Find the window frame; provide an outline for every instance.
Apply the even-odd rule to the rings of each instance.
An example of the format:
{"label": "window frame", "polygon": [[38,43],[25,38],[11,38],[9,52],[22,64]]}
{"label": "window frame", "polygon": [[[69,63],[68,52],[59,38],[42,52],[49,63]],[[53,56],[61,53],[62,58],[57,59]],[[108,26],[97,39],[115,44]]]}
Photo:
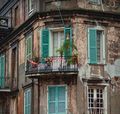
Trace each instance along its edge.
{"label": "window frame", "polygon": [[[49,56],[54,56],[53,41],[54,43],[53,39],[54,41],[54,37],[53,33],[56,32],[57,32],[57,36],[59,32],[59,36],[58,37],[60,42],[60,32],[63,32],[63,38],[64,36],[64,27],[60,27],[62,28],[53,28],[55,29],[51,28],[50,29],[50,36],[49,49]],[[60,56],[59,54],[58,56]]]}
{"label": "window frame", "polygon": [[65,106],[66,114],[68,113],[67,108],[68,110],[68,88],[66,84],[62,84],[64,85],[48,85],[47,88],[47,114],[49,114],[49,107],[48,109],[49,105],[48,107],[49,101],[48,102],[49,98],[49,91],[48,93],[49,87],[65,87],[65,92],[66,102],[65,100],[66,104]]}
{"label": "window frame", "polygon": [[[87,52],[87,58],[88,58],[87,60],[88,60],[88,62],[89,64],[106,64],[106,46],[105,46],[106,39],[105,39],[105,29],[100,26],[97,26],[97,27],[88,27],[87,36],[88,36],[88,39],[87,39],[87,50],[88,52]],[[91,43],[89,41],[90,40],[90,30],[94,29],[93,30],[96,30],[96,33],[97,33],[97,31],[102,31],[102,39],[101,40],[102,40],[102,44],[99,44],[103,46],[100,48],[100,53],[102,53],[102,57],[100,58],[100,61],[98,62],[98,59],[97,59],[96,63],[91,63],[91,61],[90,61],[90,44],[89,43]],[[96,41],[97,41],[97,37],[96,37]],[[96,56],[97,56],[97,53],[96,53]],[[97,35],[97,34],[96,34]],[[97,43],[97,42],[96,42]],[[97,48],[97,47],[96,48]]]}
{"label": "window frame", "polygon": [[[107,114],[107,85],[102,85],[102,84],[101,85],[96,85],[97,86],[89,85],[87,86],[87,114],[91,114],[89,113],[89,95],[88,95],[89,93],[88,91],[90,89],[96,90],[96,95],[97,95],[97,89],[102,89],[103,90],[103,114]],[[100,107],[97,107],[97,106],[95,108],[99,109]],[[95,94],[95,93],[92,93]],[[93,91],[94,92],[94,91]],[[94,101],[95,102],[95,101]]]}

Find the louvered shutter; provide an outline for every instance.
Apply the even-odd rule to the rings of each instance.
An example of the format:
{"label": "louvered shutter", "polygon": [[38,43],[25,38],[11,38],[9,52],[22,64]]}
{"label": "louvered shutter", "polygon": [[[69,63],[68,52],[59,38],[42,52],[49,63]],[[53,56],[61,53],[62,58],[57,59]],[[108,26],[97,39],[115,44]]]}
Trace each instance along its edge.
{"label": "louvered shutter", "polygon": [[24,114],[31,114],[31,90],[29,89],[25,91],[24,96]]}
{"label": "louvered shutter", "polygon": [[98,63],[97,62],[97,47],[96,43],[97,43],[96,39],[97,35],[96,33],[96,29],[88,29],[88,59],[89,63],[94,64]]}
{"label": "louvered shutter", "polygon": [[0,71],[1,69],[0,74],[0,87],[3,88],[5,83],[5,57],[6,56],[2,55],[0,57]]}
{"label": "louvered shutter", "polygon": [[32,58],[32,34],[30,34],[26,39],[26,59],[28,60]]}
{"label": "louvered shutter", "polygon": [[70,28],[64,28],[64,32],[65,42],[64,44],[66,45],[64,46],[65,48],[64,52],[66,53],[64,53],[65,57],[69,58],[68,57],[72,56],[72,29]]}
{"label": "louvered shutter", "polygon": [[49,87],[48,90],[48,114],[66,114],[66,108],[67,104],[66,106],[67,101],[66,96],[66,87],[64,86],[56,86],[52,87]]}
{"label": "louvered shutter", "polygon": [[48,29],[44,29],[43,31],[42,29],[42,58],[45,58],[49,56],[49,30]]}

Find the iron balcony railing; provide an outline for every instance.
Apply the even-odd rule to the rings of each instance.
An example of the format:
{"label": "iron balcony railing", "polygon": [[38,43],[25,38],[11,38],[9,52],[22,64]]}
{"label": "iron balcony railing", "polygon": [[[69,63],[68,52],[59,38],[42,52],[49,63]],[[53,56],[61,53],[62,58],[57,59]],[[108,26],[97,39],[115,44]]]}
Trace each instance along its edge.
{"label": "iron balcony railing", "polygon": [[13,90],[17,88],[17,80],[14,76],[14,78],[8,77],[0,77],[0,90],[5,89]]}
{"label": "iron balcony railing", "polygon": [[96,107],[92,107],[88,109],[88,111],[89,113],[87,114],[104,114],[104,108]]}
{"label": "iron balcony railing", "polygon": [[78,64],[77,57],[69,56],[71,57],[53,57],[41,58],[43,57],[39,58],[35,58],[30,60],[27,60],[26,67],[26,74],[43,73],[58,72],[77,72],[78,70]]}

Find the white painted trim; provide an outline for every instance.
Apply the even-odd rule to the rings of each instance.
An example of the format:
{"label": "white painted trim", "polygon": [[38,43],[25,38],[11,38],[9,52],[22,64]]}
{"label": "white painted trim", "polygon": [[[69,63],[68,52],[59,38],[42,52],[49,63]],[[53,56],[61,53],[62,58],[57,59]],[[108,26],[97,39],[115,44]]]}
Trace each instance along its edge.
{"label": "white painted trim", "polygon": [[48,85],[47,88],[47,114],[49,114],[48,111],[48,88],[51,87],[65,87],[66,91],[65,93],[66,95],[66,107],[65,105],[66,110],[66,114],[68,113],[68,98],[67,100],[68,96],[68,88],[66,84],[62,84],[64,85]]}
{"label": "white painted trim", "polygon": [[107,114],[107,108],[108,110],[107,101],[107,85],[104,89],[104,102],[103,100],[105,109],[104,111],[104,114]]}
{"label": "white painted trim", "polygon": [[64,27],[57,27],[53,28],[49,28],[50,31],[63,31],[64,29]]}

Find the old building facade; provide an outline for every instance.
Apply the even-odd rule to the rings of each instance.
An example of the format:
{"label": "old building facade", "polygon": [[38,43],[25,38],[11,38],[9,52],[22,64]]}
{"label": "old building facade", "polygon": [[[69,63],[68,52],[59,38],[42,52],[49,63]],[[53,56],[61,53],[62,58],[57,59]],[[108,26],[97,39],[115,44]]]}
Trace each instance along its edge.
{"label": "old building facade", "polygon": [[0,11],[0,81],[0,113],[3,114],[120,114],[120,102],[119,98],[120,94],[120,78],[119,80],[120,72],[120,4],[119,0],[43,0],[6,0]]}

